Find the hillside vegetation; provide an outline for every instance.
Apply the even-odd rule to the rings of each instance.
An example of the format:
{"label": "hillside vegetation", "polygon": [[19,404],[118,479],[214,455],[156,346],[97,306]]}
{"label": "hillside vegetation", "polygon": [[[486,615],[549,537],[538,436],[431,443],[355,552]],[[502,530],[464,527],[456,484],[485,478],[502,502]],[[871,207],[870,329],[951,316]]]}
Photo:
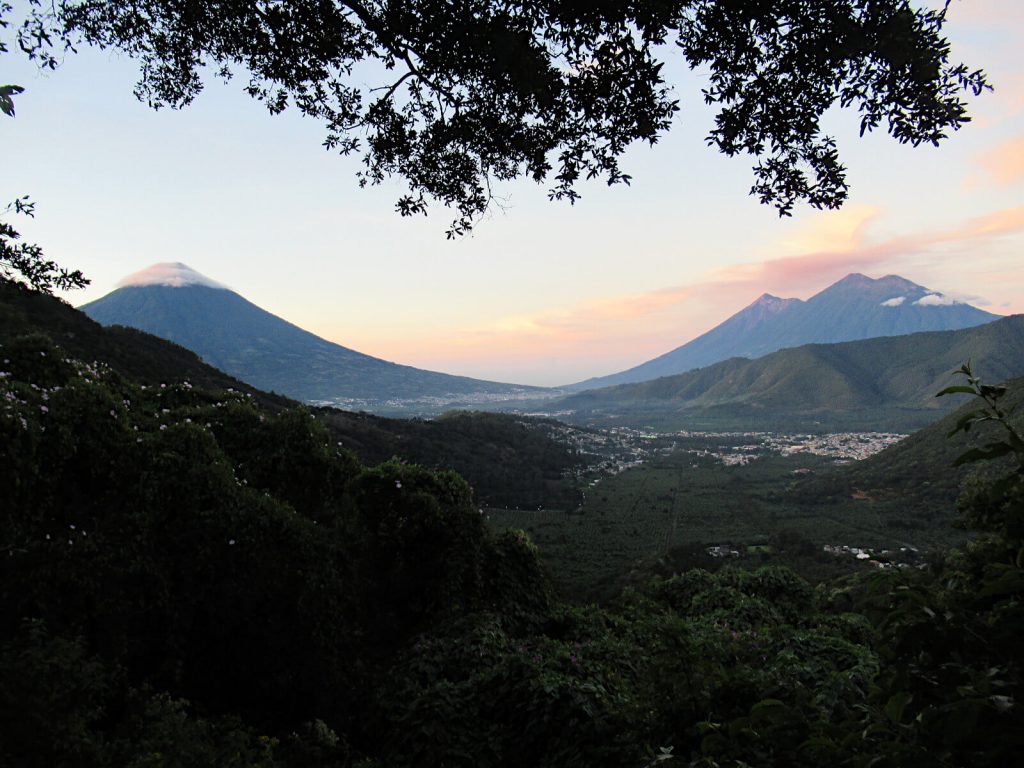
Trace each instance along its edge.
{"label": "hillside vegetation", "polygon": [[[563,444],[550,440],[544,422],[508,415],[477,413],[452,414],[434,421],[392,419],[319,407],[315,412],[327,426],[335,443],[340,443],[371,465],[393,458],[427,466],[453,468],[470,481],[480,503],[519,506],[575,505],[577,495],[563,476],[584,458],[569,453]],[[0,344],[26,334],[41,334],[70,355],[83,360],[107,365],[130,379],[150,386],[186,382],[201,388],[246,393],[272,411],[299,406],[294,401],[255,388],[216,369],[185,348],[142,331],[120,326],[103,327],[81,312],[56,299],[0,282]]]}
{"label": "hillside vegetation", "polygon": [[551,408],[575,410],[574,420],[597,423],[633,423],[696,428],[707,424],[745,428],[785,425],[791,428],[812,428],[824,431],[861,428],[898,431],[922,426],[953,407],[951,403],[934,398],[934,394],[949,383],[951,371],[968,359],[977,361],[980,375],[993,382],[1024,374],[1024,316],[1014,316],[965,330],[923,333],[834,344],[813,344],[776,352],[754,360],[738,358],[676,376],[580,393],[558,400]]}
{"label": "hillside vegetation", "polygon": [[[794,495],[808,503],[857,506],[852,497],[857,494],[860,502],[887,507],[892,527],[902,525],[925,532],[942,531],[952,520],[952,510],[961,485],[977,468],[971,465],[955,465],[956,458],[969,449],[976,448],[997,437],[999,430],[996,425],[984,423],[976,426],[970,433],[955,432],[955,425],[976,405],[961,394],[945,398],[961,404],[960,408],[875,455],[840,468],[833,472],[813,476],[801,483]],[[1024,429],[1024,377],[1003,382],[1007,389],[1003,402],[1011,412],[1010,422]]]}
{"label": "hillside vegetation", "polygon": [[[582,505],[576,509],[515,510],[488,509],[489,520],[495,529],[513,525],[530,533],[561,594],[576,601],[602,600],[655,574],[670,574],[694,567],[715,568],[723,564],[705,552],[711,546],[725,544],[739,552],[745,566],[785,563],[814,583],[856,570],[865,563],[823,552],[825,545],[864,548],[912,563],[929,550],[965,544],[967,532],[953,526],[957,520],[956,501],[961,485],[979,471],[972,465],[955,466],[956,457],[999,437],[999,428],[990,422],[977,425],[968,433],[950,433],[962,418],[976,407],[963,393],[947,398],[962,403],[960,409],[868,458],[837,466],[832,458],[801,452],[785,456],[762,452],[746,464],[727,465],[706,451],[717,440],[728,445],[754,437],[737,435],[695,435],[679,439],[679,448],[586,487]],[[1007,382],[1006,406],[1016,410],[1010,421],[1024,427],[1024,377]]]}
{"label": "hillside vegetation", "polygon": [[814,589],[788,568],[693,570],[639,584],[603,607],[569,607],[554,596],[528,537],[521,532],[488,533],[468,487],[456,474],[392,461],[369,468],[334,440],[321,419],[302,409],[267,409],[253,395],[178,383],[144,386],[102,364],[75,358],[38,332],[3,338],[0,377],[0,725],[0,765],[90,768],[215,765],[221,768],[603,767],[748,765],[756,768],[1002,766],[1013,764],[1024,740],[1022,690],[1024,442],[1012,431],[988,451],[1016,462],[998,482],[978,481],[961,500],[965,520],[981,534],[968,549],[933,558],[928,571],[891,569]]}
{"label": "hillside vegetation", "polygon": [[315,413],[341,443],[370,464],[393,458],[427,466],[453,469],[471,482],[479,505],[485,506],[540,507],[573,508],[579,503],[579,492],[569,474],[588,458],[575,453],[551,435],[553,422],[505,414],[453,411],[431,420],[398,420],[331,409],[315,409]]}
{"label": "hillside vegetation", "polygon": [[31,333],[44,334],[68,354],[83,360],[100,362],[141,383],[152,385],[163,383],[189,381],[197,386],[215,389],[230,389],[251,394],[268,407],[285,407],[295,404],[288,399],[263,392],[205,363],[193,352],[178,345],[137,330],[120,326],[105,328],[69,305],[52,297],[0,281],[0,343]]}

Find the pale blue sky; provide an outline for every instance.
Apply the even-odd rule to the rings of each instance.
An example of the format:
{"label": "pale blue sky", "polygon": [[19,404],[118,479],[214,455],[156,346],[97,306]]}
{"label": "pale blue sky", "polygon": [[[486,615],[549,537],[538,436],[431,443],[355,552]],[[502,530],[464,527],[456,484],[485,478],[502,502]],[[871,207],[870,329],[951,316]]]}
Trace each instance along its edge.
{"label": "pale blue sky", "polygon": [[521,383],[560,384],[621,369],[662,353],[720,322],[764,292],[804,298],[853,270],[876,276],[891,272],[1003,313],[1024,311],[1024,71],[1017,47],[1024,29],[1024,4],[976,0],[954,4],[949,34],[968,65],[987,69],[998,91],[975,101],[975,121],[939,149],[901,147],[881,133],[858,141],[853,116],[832,116],[852,185],[851,201],[838,213],[802,210],[786,221],[748,196],[750,161],[720,157],[703,145],[711,118],[700,101],[701,75],[675,69],[682,109],[676,129],[653,149],[638,147],[623,164],[635,180],[630,188],[594,186],[575,207],[546,201],[545,188],[526,183],[507,186],[508,207],[480,223],[472,237],[446,242],[447,211],[439,210],[427,219],[403,220],[392,212],[398,186],[359,191],[352,177],[358,163],[323,151],[321,126],[292,114],[272,116],[233,85],[212,84],[187,110],[151,112],[132,98],[135,64],[113,54],[86,49],[55,73],[41,75],[15,53],[0,57],[0,80],[24,85],[16,120],[0,120],[0,196],[9,199],[28,192],[38,202],[38,219],[22,227],[58,261],[84,269],[94,285],[67,298],[77,305],[110,292],[119,278],[157,261],[181,261],[303,328],[369,354],[437,370]]}

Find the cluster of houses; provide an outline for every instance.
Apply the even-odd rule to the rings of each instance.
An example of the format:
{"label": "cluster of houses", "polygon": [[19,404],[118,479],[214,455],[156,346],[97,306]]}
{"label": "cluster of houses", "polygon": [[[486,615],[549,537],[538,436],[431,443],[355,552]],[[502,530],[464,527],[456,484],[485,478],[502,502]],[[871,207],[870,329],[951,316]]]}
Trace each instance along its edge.
{"label": "cluster of houses", "polygon": [[766,442],[770,449],[782,455],[805,453],[834,458],[842,461],[861,460],[881,451],[905,438],[906,434],[873,432],[848,432],[817,435],[767,435]]}
{"label": "cluster of houses", "polygon": [[907,546],[900,547],[898,551],[894,551],[886,549],[876,551],[866,548],[843,545],[823,545],[823,551],[832,555],[842,557],[853,557],[877,568],[884,569],[896,567],[901,568],[919,564],[919,552],[916,548]]}
{"label": "cluster of houses", "polygon": [[[761,457],[772,454],[787,456],[808,454],[833,458],[837,464],[864,459],[902,440],[907,435],[892,433],[857,432],[814,435],[810,434],[788,434],[763,432],[721,433],[679,432],[678,436],[690,439],[704,437],[715,444],[714,448],[690,449],[690,453],[699,456],[711,456],[726,466],[743,466]],[[723,438],[736,438],[734,445],[723,444]],[[793,474],[809,472],[811,470],[798,470]]]}
{"label": "cluster of houses", "polygon": [[[895,551],[886,549],[875,551],[868,548],[844,545],[823,545],[823,552],[840,557],[852,557],[878,569],[901,568],[920,565],[919,551],[915,547],[904,546]],[[726,544],[707,546],[705,550],[709,556],[720,559],[738,558],[746,556],[771,552],[771,547],[767,545],[749,546]]]}

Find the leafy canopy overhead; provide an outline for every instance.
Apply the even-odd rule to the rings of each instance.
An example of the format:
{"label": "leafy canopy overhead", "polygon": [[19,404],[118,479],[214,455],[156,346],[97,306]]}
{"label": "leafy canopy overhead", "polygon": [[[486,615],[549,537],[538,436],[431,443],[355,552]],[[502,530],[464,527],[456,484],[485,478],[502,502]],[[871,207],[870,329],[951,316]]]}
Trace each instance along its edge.
{"label": "leafy canopy overhead", "polygon": [[184,107],[203,89],[203,72],[247,78],[246,90],[276,114],[290,106],[325,123],[327,148],[363,156],[360,184],[377,184],[390,175],[402,178],[409,188],[396,205],[403,215],[424,213],[432,200],[458,211],[448,236],[464,233],[493,202],[492,182],[527,176],[549,186],[550,198],[576,200],[580,179],[630,182],[618,163],[624,150],[638,139],[652,144],[667,130],[679,106],[663,74],[663,62],[675,55],[710,74],[703,98],[719,110],[707,142],[729,156],[745,152],[755,158],[753,193],[786,216],[800,200],[819,208],[839,207],[847,195],[846,175],[833,138],[822,132],[821,115],[834,104],[859,111],[862,133],[883,125],[898,142],[935,143],[969,120],[962,96],[988,87],[983,73],[949,61],[950,47],[941,33],[947,10],[916,9],[904,0],[346,0],[66,0],[51,4],[33,0],[18,37],[24,51],[53,67],[62,48],[83,42],[118,49],[142,62],[136,95],[152,106]]}

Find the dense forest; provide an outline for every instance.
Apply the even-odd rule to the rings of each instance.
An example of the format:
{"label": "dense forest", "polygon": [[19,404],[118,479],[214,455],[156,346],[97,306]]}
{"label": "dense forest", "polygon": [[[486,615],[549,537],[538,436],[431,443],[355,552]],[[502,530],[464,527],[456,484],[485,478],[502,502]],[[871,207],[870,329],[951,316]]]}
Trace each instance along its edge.
{"label": "dense forest", "polygon": [[[426,466],[454,469],[470,482],[478,505],[534,507],[575,506],[578,493],[563,477],[589,457],[570,453],[562,443],[549,439],[552,422],[503,414],[454,412],[436,420],[403,420],[317,407],[314,412],[330,432],[332,440],[357,454],[364,463],[374,465],[393,458]],[[192,352],[172,342],[125,326],[104,327],[70,306],[40,292],[25,290],[0,280],[0,343],[24,334],[44,333],[70,356],[106,364],[137,383],[149,385],[187,380],[199,388],[241,392],[272,413],[299,406],[296,401],[257,389],[209,365]]]}
{"label": "dense forest", "polygon": [[[76,357],[44,333],[6,337],[0,354],[0,703],[0,765],[79,766],[646,766],[658,763],[699,766],[1003,766],[1013,764],[1024,739],[1020,706],[1024,520],[1024,445],[1014,430],[968,458],[1017,457],[1009,470],[973,476],[960,497],[961,519],[978,533],[965,549],[932,553],[926,569],[889,569],[812,586],[787,568],[691,570],[637,584],[601,606],[568,604],[555,595],[527,536],[521,532],[488,533],[467,482],[454,473],[391,460],[369,467],[334,438],[318,413],[261,402],[257,395],[175,380],[146,385],[105,364]],[[974,385],[990,402],[977,418],[999,417],[999,391]]]}

